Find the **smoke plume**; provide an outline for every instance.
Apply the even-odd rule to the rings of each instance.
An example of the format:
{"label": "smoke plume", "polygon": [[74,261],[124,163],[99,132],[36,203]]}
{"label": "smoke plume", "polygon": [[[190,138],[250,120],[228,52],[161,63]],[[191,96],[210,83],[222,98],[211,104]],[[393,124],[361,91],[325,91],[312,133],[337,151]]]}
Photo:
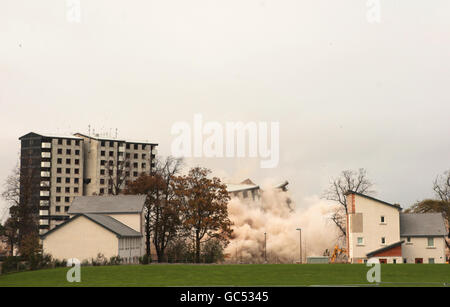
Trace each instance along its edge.
{"label": "smoke plume", "polygon": [[337,243],[338,237],[336,229],[329,219],[329,213],[335,208],[327,202],[316,197],[305,199],[301,209],[293,203],[289,204],[289,193],[271,188],[264,188],[259,200],[250,200],[233,197],[228,205],[229,217],[234,224],[233,228],[234,232],[232,240],[225,250],[228,262],[255,263],[263,263],[265,259],[264,251],[265,237],[266,232],[266,257],[268,263],[292,263],[300,260],[300,233],[296,229],[301,227],[302,245],[302,257],[304,262],[307,256],[322,256],[326,249],[330,250]]}

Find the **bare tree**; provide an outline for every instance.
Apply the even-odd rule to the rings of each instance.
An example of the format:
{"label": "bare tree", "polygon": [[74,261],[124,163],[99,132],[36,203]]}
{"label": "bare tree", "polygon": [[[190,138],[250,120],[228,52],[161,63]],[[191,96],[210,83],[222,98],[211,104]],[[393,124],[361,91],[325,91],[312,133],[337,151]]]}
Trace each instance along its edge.
{"label": "bare tree", "polygon": [[[447,221],[447,229],[450,229],[450,214],[449,210],[450,198],[450,169],[442,174],[437,176],[433,183],[433,189],[436,195],[441,201],[440,203],[442,204],[438,209],[446,208],[447,212],[445,213],[447,218],[446,223]],[[449,231],[446,242],[447,246],[447,249],[450,249],[450,233]]]}
{"label": "bare tree", "polygon": [[20,169],[17,165],[12,171],[10,175],[6,178],[4,185],[4,189],[2,193],[2,198],[11,206],[19,206],[20,204]]}
{"label": "bare tree", "polygon": [[154,244],[159,262],[165,261],[165,251],[169,243],[176,235],[180,224],[179,215],[177,208],[177,204],[174,200],[175,195],[172,182],[174,178],[180,171],[183,163],[181,159],[174,158],[170,156],[163,160],[157,159],[154,171],[150,174],[141,174],[137,179],[132,182],[128,182],[124,194],[138,194],[147,196],[145,207],[145,222],[146,252],[147,256],[150,256],[151,241]]}
{"label": "bare tree", "polygon": [[110,159],[105,165],[105,173],[108,179],[107,178],[108,193],[112,195],[118,195],[122,193],[126,186],[127,181],[129,180],[130,176],[131,167],[129,158],[122,158],[124,159],[119,158],[116,162]]}
{"label": "bare tree", "polygon": [[433,183],[433,188],[438,198],[447,203],[450,202],[450,169],[442,174],[436,177],[435,181]]}
{"label": "bare tree", "polygon": [[339,236],[345,238],[346,236],[346,215],[345,208],[341,206],[338,206],[332,213],[330,218],[331,220],[336,226],[339,230]]}
{"label": "bare tree", "polygon": [[179,158],[174,158],[170,156],[163,160],[156,160],[155,175],[160,177],[163,182],[162,186],[162,200],[158,205],[153,207],[153,241],[158,257],[159,262],[163,261],[165,256],[165,250],[171,240],[173,240],[176,236],[181,222],[177,203],[174,199],[178,196],[175,192],[173,182],[175,177],[180,171],[183,165],[183,160]]}
{"label": "bare tree", "polygon": [[369,195],[375,192],[372,190],[373,184],[367,177],[367,172],[364,168],[360,168],[358,171],[348,170],[343,171],[339,177],[332,179],[328,188],[323,192],[323,198],[334,201],[340,205],[332,215],[331,219],[339,229],[341,236],[346,237],[346,216],[348,212],[346,197],[347,191],[352,191]]}

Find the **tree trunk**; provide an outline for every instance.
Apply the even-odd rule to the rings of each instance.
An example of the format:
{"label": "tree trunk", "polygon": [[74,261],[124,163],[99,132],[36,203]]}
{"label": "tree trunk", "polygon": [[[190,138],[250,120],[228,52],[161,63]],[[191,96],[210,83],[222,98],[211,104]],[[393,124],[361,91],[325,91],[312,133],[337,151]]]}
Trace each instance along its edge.
{"label": "tree trunk", "polygon": [[158,241],[158,239],[155,234],[154,238],[154,242],[152,243],[154,243],[157,256],[157,259],[158,263],[164,262],[163,261],[163,254],[159,245],[157,241]]}
{"label": "tree trunk", "polygon": [[157,246],[155,243],[155,247],[158,259],[158,262],[161,263],[165,262],[165,249],[160,246],[159,243]]}
{"label": "tree trunk", "polygon": [[200,231],[196,230],[196,250],[195,261],[196,263],[200,263],[200,243],[199,232]]}
{"label": "tree trunk", "polygon": [[146,234],[146,255],[149,257],[151,257],[151,249],[150,234],[148,231]]}
{"label": "tree trunk", "polygon": [[160,263],[164,262],[164,252],[160,250],[158,252],[157,250],[158,262]]}
{"label": "tree trunk", "polygon": [[160,252],[161,256],[161,262],[167,262],[167,260],[165,256],[165,249],[163,248],[162,247]]}
{"label": "tree trunk", "polygon": [[145,233],[146,237],[146,254],[149,259],[151,259],[151,249],[150,226],[150,214],[148,211],[146,214],[146,223],[145,227],[146,229]]}

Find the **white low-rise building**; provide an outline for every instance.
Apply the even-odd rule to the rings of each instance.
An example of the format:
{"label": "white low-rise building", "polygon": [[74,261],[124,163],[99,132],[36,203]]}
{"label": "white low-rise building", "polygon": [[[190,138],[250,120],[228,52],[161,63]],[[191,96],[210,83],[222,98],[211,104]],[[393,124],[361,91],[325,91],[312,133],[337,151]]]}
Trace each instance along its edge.
{"label": "white low-rise building", "polygon": [[346,195],[347,199],[347,250],[349,263],[363,263],[370,259],[383,263],[445,263],[445,238],[447,231],[443,215],[435,213],[421,214],[409,214],[401,213],[402,209],[399,205],[391,204],[350,190]]}
{"label": "white low-rise building", "polygon": [[445,227],[442,214],[436,213],[428,213],[426,214],[400,214],[400,230],[401,240],[404,242],[402,246],[402,255],[404,263],[441,263],[445,262],[445,251],[446,245],[445,241],[446,227]]}
{"label": "white low-rise building", "polygon": [[70,219],[41,236],[43,244],[44,253],[51,254],[53,258],[61,260],[65,259],[76,258],[81,261],[95,259],[99,253],[108,259],[117,256],[123,259],[125,263],[137,263],[144,252],[144,219],[143,210],[146,196],[121,195],[119,196],[90,196],[76,197],[71,205],[69,212]]}

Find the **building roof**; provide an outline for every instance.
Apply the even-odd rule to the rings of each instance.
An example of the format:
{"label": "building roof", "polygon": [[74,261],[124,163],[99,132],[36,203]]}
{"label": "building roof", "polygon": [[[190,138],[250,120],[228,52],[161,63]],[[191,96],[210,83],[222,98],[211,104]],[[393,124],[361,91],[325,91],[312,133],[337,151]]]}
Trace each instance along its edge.
{"label": "building roof", "polygon": [[144,144],[153,145],[157,146],[159,144],[155,143],[146,141],[138,140],[127,140],[108,137],[102,137],[98,135],[91,136],[80,133],[76,133],[74,134],[82,137],[96,140],[107,141],[122,142],[136,144]]}
{"label": "building roof", "polygon": [[24,139],[22,138],[37,137],[56,138],[64,139],[68,139],[83,140],[81,137],[78,137],[74,135],[53,134],[44,134],[32,132],[30,132],[26,134],[20,137],[19,136],[19,140]]}
{"label": "building roof", "polygon": [[81,196],[75,197],[71,204],[68,212],[69,214],[92,213],[138,213],[142,212],[145,203],[146,197],[145,195],[117,195],[113,196]]}
{"label": "building roof", "polygon": [[44,238],[50,234],[58,230],[81,216],[85,217],[91,221],[101,226],[111,232],[115,234],[119,237],[142,237],[142,234],[113,218],[109,216],[101,214],[77,214],[77,215],[54,228],[41,236],[41,238]]}
{"label": "building roof", "polygon": [[447,235],[447,232],[443,215],[440,213],[435,213],[411,214],[401,213],[400,216],[400,234],[402,237],[427,236],[443,236]]}
{"label": "building roof", "polygon": [[243,191],[247,190],[252,190],[259,189],[259,187],[258,185],[242,184],[226,184],[226,188],[229,193]]}
{"label": "building roof", "polygon": [[276,189],[280,189],[284,191],[288,190],[287,189],[287,185],[290,183],[287,180],[283,182],[276,185],[275,186]]}
{"label": "building roof", "polygon": [[380,203],[386,205],[393,207],[399,210],[402,210],[401,206],[397,204],[392,204],[375,198],[361,193],[350,190],[345,193],[346,196],[350,194],[353,194],[366,198]]}
{"label": "building roof", "polygon": [[391,249],[399,246],[404,243],[404,241],[400,241],[395,243],[394,243],[383,247],[379,249],[373,251],[366,254],[367,257],[372,257],[378,254]]}
{"label": "building roof", "polygon": [[[260,186],[253,183],[250,179],[247,179],[238,184],[226,183],[226,187],[228,192],[230,193],[244,191],[249,191],[253,190],[260,189]],[[284,181],[284,182],[278,184],[274,186],[274,189],[281,189],[284,191],[288,190],[287,189],[288,181]]]}
{"label": "building roof", "polygon": [[101,214],[83,214],[84,216],[93,221],[121,237],[138,237],[142,236],[142,234],[113,218],[109,216]]}

